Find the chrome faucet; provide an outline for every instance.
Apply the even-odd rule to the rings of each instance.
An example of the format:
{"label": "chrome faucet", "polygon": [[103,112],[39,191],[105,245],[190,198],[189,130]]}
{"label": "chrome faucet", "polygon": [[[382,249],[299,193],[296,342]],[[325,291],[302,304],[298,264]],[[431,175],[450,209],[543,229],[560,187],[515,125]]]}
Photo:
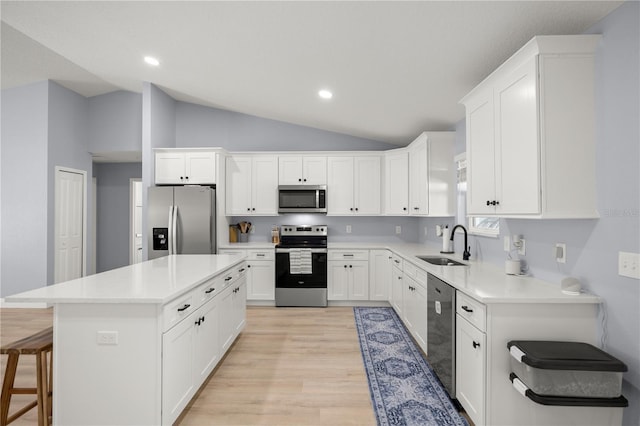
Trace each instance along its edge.
{"label": "chrome faucet", "polygon": [[463,260],[469,260],[470,254],[470,246],[468,246],[468,236],[466,228],[463,225],[459,224],[454,226],[451,232],[451,236],[450,239],[453,243],[455,232],[457,228],[461,228],[463,230],[464,234],[464,243]]}

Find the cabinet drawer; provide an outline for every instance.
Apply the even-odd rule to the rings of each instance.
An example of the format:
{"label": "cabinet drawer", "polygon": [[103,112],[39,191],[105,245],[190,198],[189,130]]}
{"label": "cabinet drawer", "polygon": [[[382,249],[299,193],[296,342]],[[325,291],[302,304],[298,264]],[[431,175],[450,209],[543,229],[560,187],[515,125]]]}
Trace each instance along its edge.
{"label": "cabinet drawer", "polygon": [[223,287],[222,283],[223,281],[221,277],[215,277],[200,285],[197,289],[195,293],[196,298],[195,303],[199,306],[219,293]]}
{"label": "cabinet drawer", "polygon": [[369,256],[369,251],[367,250],[338,251],[329,250],[329,260],[368,260]]}
{"label": "cabinet drawer", "polygon": [[274,250],[247,250],[247,256],[248,260],[274,260]]}
{"label": "cabinet drawer", "polygon": [[417,275],[417,267],[414,265],[408,262],[404,262],[402,268],[403,268],[403,272],[408,276],[414,279],[416,279]]}
{"label": "cabinet drawer", "polygon": [[185,318],[197,309],[195,305],[194,297],[195,291],[191,291],[190,293],[174,300],[165,305],[163,309],[164,326],[164,330],[167,330]]}
{"label": "cabinet drawer", "polygon": [[392,253],[391,256],[391,262],[393,266],[399,268],[401,271],[403,268],[403,259],[395,254]]}
{"label": "cabinet drawer", "polygon": [[484,305],[467,296],[459,291],[458,290],[456,300],[456,312],[466,319],[481,331],[486,333],[486,309]]}
{"label": "cabinet drawer", "polygon": [[247,251],[246,250],[232,249],[220,249],[218,252],[218,254],[233,254],[231,255],[239,254],[245,256],[247,255]]}
{"label": "cabinet drawer", "polygon": [[428,273],[425,271],[419,268],[417,268],[417,270],[415,280],[420,284],[426,287],[427,285]]}

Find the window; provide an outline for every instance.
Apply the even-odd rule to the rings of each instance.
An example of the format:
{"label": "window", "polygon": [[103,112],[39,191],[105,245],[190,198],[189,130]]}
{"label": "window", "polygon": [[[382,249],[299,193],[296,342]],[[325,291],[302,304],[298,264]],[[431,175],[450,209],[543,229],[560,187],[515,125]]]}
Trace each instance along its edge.
{"label": "window", "polygon": [[[466,152],[455,157],[457,176],[458,211],[457,212],[456,223],[464,223],[467,221],[466,208],[467,182],[467,173]],[[469,233],[477,235],[488,236],[497,238],[499,234],[499,217],[490,217],[468,216],[468,229]]]}

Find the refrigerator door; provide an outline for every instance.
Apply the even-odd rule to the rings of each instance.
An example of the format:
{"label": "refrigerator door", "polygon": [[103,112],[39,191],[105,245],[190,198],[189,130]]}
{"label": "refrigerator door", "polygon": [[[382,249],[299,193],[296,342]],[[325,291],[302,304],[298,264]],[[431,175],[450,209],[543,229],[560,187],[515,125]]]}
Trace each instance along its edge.
{"label": "refrigerator door", "polygon": [[176,242],[177,254],[212,254],[216,252],[215,235],[215,190],[208,187],[175,187],[174,195],[177,238]]}
{"label": "refrigerator door", "polygon": [[153,259],[171,254],[169,251],[171,242],[170,237],[173,206],[173,188],[169,187],[150,187],[148,190],[148,259]]}

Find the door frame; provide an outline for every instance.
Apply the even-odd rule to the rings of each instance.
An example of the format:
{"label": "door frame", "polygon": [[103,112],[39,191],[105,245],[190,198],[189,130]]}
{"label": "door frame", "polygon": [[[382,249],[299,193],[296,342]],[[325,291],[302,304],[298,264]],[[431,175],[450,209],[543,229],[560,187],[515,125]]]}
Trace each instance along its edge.
{"label": "door frame", "polygon": [[[134,233],[135,223],[135,186],[136,182],[142,183],[142,178],[130,178],[129,181],[130,194],[129,195],[129,263],[130,265],[135,263],[135,254],[136,250],[135,245],[135,237]],[[143,198],[143,194],[141,193],[141,197]],[[141,192],[143,191],[141,186]]]}
{"label": "door frame", "polygon": [[82,176],[83,186],[82,219],[82,230],[83,234],[82,239],[82,277],[86,276],[87,268],[87,196],[88,192],[87,183],[87,171],[61,166],[55,166],[54,171],[55,175],[54,180],[55,181],[54,186],[54,282],[57,275],[57,252],[58,240],[57,217],[59,213],[57,207],[57,198],[60,191],[60,172],[80,174]]}

